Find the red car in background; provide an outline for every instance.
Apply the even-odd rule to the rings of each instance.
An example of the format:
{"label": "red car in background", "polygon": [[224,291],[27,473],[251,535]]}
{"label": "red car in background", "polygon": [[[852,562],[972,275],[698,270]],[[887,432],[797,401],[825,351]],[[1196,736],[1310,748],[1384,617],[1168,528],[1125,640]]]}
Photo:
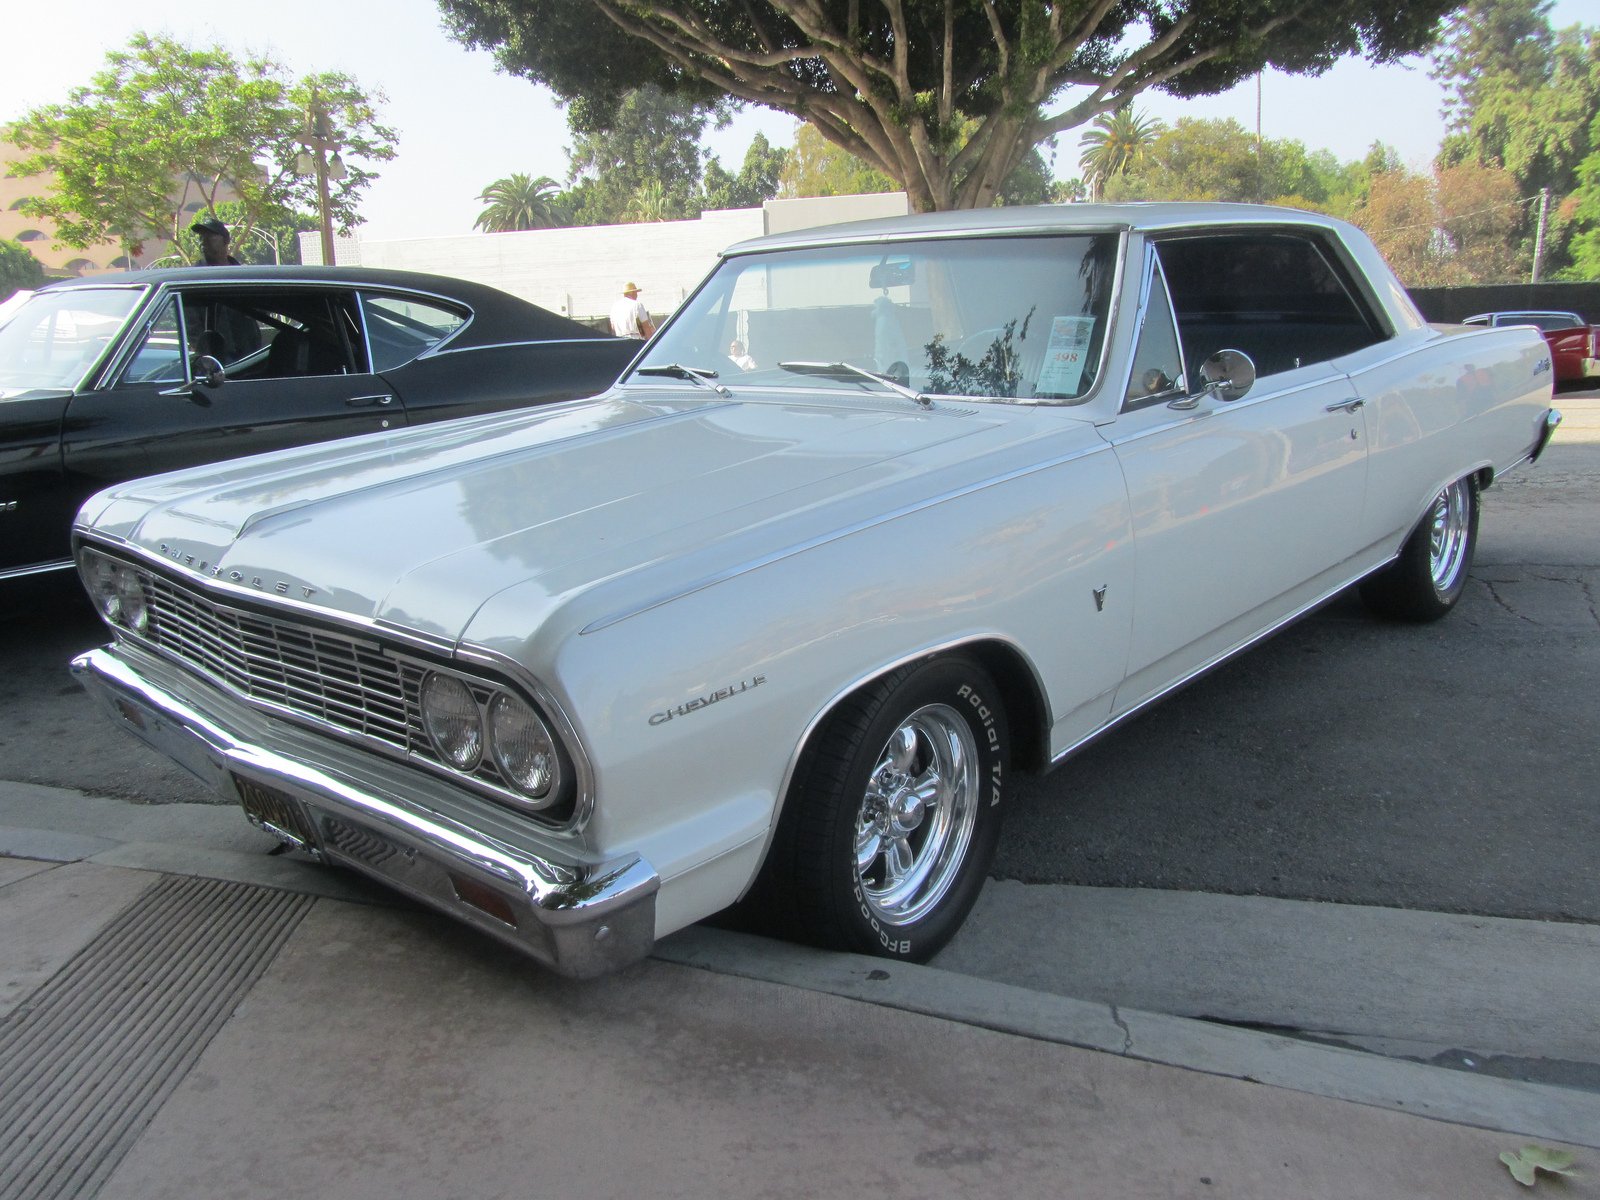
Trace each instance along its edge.
{"label": "red car in background", "polygon": [[1533,325],[1541,330],[1552,352],[1555,382],[1558,388],[1582,387],[1586,381],[1600,377],[1600,328],[1592,327],[1577,313],[1561,311],[1505,311],[1474,315],[1467,318],[1463,324],[1494,326],[1517,325]]}

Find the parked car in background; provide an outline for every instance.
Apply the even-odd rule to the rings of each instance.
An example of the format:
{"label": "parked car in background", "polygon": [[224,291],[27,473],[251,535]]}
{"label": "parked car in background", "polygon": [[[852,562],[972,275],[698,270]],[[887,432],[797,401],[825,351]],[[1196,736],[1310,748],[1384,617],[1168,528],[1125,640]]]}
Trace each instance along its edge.
{"label": "parked car in background", "polygon": [[133,272],[58,282],[23,298],[0,323],[0,580],[71,567],[69,525],[80,504],[98,489],[132,477],[307,443],[476,413],[528,406],[604,392],[638,349],[638,343],[615,339],[485,285],[414,273],[340,268],[212,267]]}
{"label": "parked car in background", "polygon": [[1575,312],[1538,310],[1534,311],[1507,311],[1479,314],[1466,318],[1464,324],[1497,327],[1511,325],[1532,325],[1541,330],[1551,351],[1556,387],[1580,387],[1600,383],[1600,328],[1594,327]]}
{"label": "parked car in background", "polygon": [[1445,330],[1427,325],[1365,235],[1334,218],[1249,205],[1148,204],[986,209],[803,230],[733,246],[612,391],[597,400],[300,450],[118,486],[88,501],[76,522],[78,566],[114,640],[73,665],[115,721],[183,763],[287,844],[371,875],[572,975],[594,974],[646,955],[656,939],[736,903],[760,928],[827,947],[923,961],[954,934],[983,885],[1016,774],[1047,769],[1109,728],[1355,583],[1375,611],[1411,621],[1441,618],[1466,589],[1483,488],[1541,451],[1555,427],[1546,346],[1530,328]]}

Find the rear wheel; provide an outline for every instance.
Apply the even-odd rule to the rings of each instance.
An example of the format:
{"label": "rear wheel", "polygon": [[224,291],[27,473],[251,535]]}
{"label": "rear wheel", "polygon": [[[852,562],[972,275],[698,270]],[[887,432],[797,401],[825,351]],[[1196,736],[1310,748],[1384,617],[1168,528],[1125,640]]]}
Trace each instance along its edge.
{"label": "rear wheel", "polygon": [[993,679],[967,658],[948,658],[901,669],[840,704],[821,727],[796,776],[755,899],[779,933],[829,948],[923,962],[943,946],[960,926],[982,888],[998,837],[1010,748],[1009,733]]}
{"label": "rear wheel", "polygon": [[1479,513],[1477,489],[1468,477],[1448,485],[1435,497],[1426,515],[1409,537],[1395,561],[1360,584],[1360,593],[1367,606],[1381,615],[1414,622],[1439,619],[1453,608],[1464,590],[1475,547]]}

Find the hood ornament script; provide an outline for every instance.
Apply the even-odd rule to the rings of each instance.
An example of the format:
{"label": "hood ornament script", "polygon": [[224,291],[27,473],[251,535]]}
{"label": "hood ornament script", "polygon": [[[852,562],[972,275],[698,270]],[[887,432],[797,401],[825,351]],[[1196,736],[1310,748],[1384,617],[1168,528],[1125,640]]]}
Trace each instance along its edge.
{"label": "hood ornament script", "polygon": [[243,586],[280,595],[289,595],[297,593],[304,599],[311,599],[319,589],[291,580],[273,580],[231,569],[226,570],[220,565],[215,566],[193,554],[166,543],[161,543],[158,547],[160,553],[172,561],[192,569],[201,574]]}

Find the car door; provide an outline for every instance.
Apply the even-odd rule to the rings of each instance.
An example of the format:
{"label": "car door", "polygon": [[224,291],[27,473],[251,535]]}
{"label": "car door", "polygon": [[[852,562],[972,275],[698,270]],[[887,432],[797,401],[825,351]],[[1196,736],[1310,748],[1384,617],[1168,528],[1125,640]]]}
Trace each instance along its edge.
{"label": "car door", "polygon": [[[1381,337],[1363,314],[1359,327],[1330,334],[1320,318],[1330,285],[1348,302],[1342,280],[1304,280],[1310,259],[1326,272],[1328,265],[1317,246],[1278,246],[1278,239],[1229,236],[1220,248],[1196,244],[1156,247],[1149,259],[1140,327],[1123,410],[1104,432],[1119,457],[1128,488],[1135,542],[1135,615],[1127,678],[1114,704],[1124,712],[1201,669],[1348,581],[1348,566],[1365,544],[1360,525],[1368,465],[1363,403],[1350,378],[1327,361],[1337,349]],[[1256,361],[1261,372],[1245,396],[1230,401],[1199,387],[1198,367],[1211,354],[1224,348],[1241,349]]]}
{"label": "car door", "polygon": [[[387,383],[371,370],[352,291],[320,285],[237,283],[229,285],[194,285],[175,290],[158,303],[100,386],[75,396],[67,408],[62,437],[64,470],[81,495],[129,478],[327,439],[384,430],[405,423],[404,407]],[[221,372],[208,383],[201,365],[204,357],[216,360]]]}

